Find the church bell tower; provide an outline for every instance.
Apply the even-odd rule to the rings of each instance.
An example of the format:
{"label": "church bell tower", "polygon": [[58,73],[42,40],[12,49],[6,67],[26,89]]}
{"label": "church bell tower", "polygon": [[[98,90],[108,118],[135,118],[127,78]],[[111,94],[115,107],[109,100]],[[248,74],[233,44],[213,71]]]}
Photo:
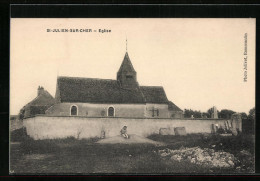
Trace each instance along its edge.
{"label": "church bell tower", "polygon": [[136,76],[136,71],[135,71],[133,66],[131,62],[126,47],[126,53],[124,57],[123,61],[118,72],[117,73],[117,80],[119,81],[122,88],[130,89],[134,89],[138,87],[138,84]]}

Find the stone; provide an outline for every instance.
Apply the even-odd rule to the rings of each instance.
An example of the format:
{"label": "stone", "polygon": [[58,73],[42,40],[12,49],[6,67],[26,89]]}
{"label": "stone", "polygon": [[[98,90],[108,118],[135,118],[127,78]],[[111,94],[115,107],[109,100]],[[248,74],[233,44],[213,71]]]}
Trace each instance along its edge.
{"label": "stone", "polygon": [[211,118],[216,119],[218,119],[218,115],[216,106],[213,106],[213,108],[211,108],[212,112],[211,114]]}
{"label": "stone", "polygon": [[241,150],[240,153],[241,155],[250,156],[251,156],[251,153],[245,150]]}
{"label": "stone", "polygon": [[216,133],[217,129],[215,124],[211,124],[211,133],[214,134]]}
{"label": "stone", "polygon": [[187,136],[185,135],[187,135],[185,127],[178,127],[174,128],[174,131],[175,135]]}
{"label": "stone", "polygon": [[172,127],[170,128],[160,128],[159,133],[161,135],[175,135],[174,130],[174,128]]}
{"label": "stone", "polygon": [[235,136],[239,135],[238,134],[237,130],[233,128],[234,129],[231,129],[233,135]]}
{"label": "stone", "polygon": [[161,152],[161,156],[164,157],[170,155],[170,153],[163,152],[162,154]]}
{"label": "stone", "polygon": [[227,152],[222,151],[216,152],[212,149],[210,149],[206,148],[202,149],[199,147],[186,148],[182,147],[182,148],[174,150],[169,149],[159,150],[160,155],[165,158],[165,156],[169,156],[171,160],[181,162],[179,161],[185,160],[198,165],[202,165],[206,166],[210,168],[216,167],[221,168],[227,168],[234,167],[234,162],[236,159],[233,154],[231,154]]}
{"label": "stone", "polygon": [[234,162],[230,160],[228,162],[229,165],[234,166]]}

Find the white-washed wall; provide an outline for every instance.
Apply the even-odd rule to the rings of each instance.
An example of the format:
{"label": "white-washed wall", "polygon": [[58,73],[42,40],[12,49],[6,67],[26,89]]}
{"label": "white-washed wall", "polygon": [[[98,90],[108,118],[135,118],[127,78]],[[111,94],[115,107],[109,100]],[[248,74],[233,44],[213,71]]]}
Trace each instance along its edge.
{"label": "white-washed wall", "polygon": [[[103,104],[83,103],[58,103],[60,104],[56,104],[49,108],[46,112],[46,114],[54,116],[70,116],[70,112],[71,106],[76,105],[78,108],[78,116],[101,117],[101,113],[103,110],[105,114],[104,117],[107,117],[109,107],[114,107],[115,111],[115,117],[144,117],[145,111],[145,104]],[[166,109],[168,110],[168,106]]]}
{"label": "white-washed wall", "polygon": [[211,133],[211,124],[218,124],[224,126],[224,122],[227,120],[198,120],[176,119],[147,119],[113,118],[101,118],[79,117],[59,117],[39,116],[35,117],[24,119],[24,125],[26,128],[28,135],[35,139],[42,139],[63,138],[70,137],[70,136],[82,138],[101,137],[101,130],[105,131],[106,137],[110,137],[114,136],[119,135],[122,127],[126,125],[128,128],[128,133],[143,136],[148,136],[152,134],[159,134],[159,128],[180,127],[185,127],[187,133]]}
{"label": "white-washed wall", "polygon": [[[114,107],[115,111],[115,117],[139,118],[143,118],[145,117],[152,118],[153,116],[152,110],[154,109],[158,109],[159,111],[159,115],[158,117],[155,113],[154,117],[161,118],[169,118],[168,104],[150,104],[152,103],[144,104],[104,104],[84,103],[58,103],[49,108],[46,112],[47,115],[52,116],[70,116],[70,112],[71,106],[75,105],[76,106],[78,107],[78,116],[91,117],[107,117],[109,107]],[[180,113],[176,113],[177,118],[181,118]],[[104,111],[105,115],[102,116],[100,112]]]}

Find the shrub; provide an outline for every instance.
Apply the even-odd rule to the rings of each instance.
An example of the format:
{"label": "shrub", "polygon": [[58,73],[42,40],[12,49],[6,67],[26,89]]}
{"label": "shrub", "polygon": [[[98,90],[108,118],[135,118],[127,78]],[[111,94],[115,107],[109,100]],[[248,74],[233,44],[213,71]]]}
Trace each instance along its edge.
{"label": "shrub", "polygon": [[225,132],[226,131],[222,128],[218,128],[220,129],[217,129],[217,133],[220,134],[224,134]]}
{"label": "shrub", "polygon": [[29,137],[26,132],[26,128],[25,127],[21,127],[23,128],[17,129],[11,132],[10,136],[10,140],[13,142],[21,142],[27,139],[28,137],[29,139]]}

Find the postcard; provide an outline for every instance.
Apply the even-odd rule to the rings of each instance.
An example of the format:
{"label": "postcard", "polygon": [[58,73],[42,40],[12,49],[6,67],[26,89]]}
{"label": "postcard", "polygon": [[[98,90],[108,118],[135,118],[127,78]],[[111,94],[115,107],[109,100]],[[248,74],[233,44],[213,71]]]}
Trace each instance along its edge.
{"label": "postcard", "polygon": [[255,173],[255,68],[256,18],[250,18],[50,18],[11,18],[10,25],[10,174],[145,174],[242,174]]}

